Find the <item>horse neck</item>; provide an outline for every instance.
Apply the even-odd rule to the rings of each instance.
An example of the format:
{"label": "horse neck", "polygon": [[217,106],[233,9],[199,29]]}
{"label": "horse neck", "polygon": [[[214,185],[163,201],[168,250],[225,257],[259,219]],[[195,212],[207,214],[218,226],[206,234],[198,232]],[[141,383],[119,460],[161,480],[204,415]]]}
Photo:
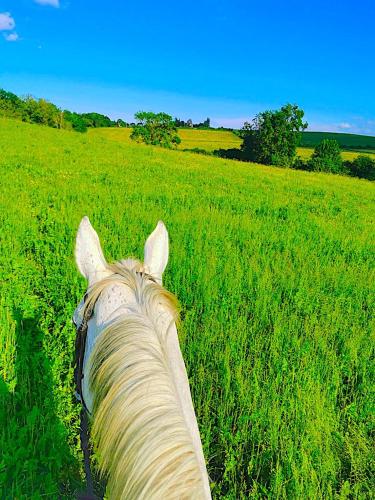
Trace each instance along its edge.
{"label": "horse neck", "polygon": [[193,443],[203,483],[205,498],[211,498],[207,471],[197,422],[191,395],[186,369],[181,352],[177,332],[176,326],[173,322],[166,338],[166,345],[167,357],[176,391],[182,412]]}
{"label": "horse neck", "polygon": [[179,347],[176,329],[173,323],[168,333],[166,328],[159,329],[145,313],[135,313],[121,318],[100,334],[92,355],[92,366],[90,372],[90,383],[94,395],[93,436],[97,446],[101,469],[107,473],[109,490],[114,498],[120,497],[126,492],[127,498],[159,498],[163,497],[200,498],[210,498],[208,481],[197,424],[192,403],[186,372]]}

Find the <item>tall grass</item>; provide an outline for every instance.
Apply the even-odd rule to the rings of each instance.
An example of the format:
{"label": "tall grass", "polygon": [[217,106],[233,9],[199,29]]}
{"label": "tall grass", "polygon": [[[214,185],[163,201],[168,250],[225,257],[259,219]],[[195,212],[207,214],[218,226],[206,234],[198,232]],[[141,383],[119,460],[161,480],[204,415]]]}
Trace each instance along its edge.
{"label": "tall grass", "polygon": [[267,167],[113,141],[95,134],[81,135],[0,119],[0,221],[0,276],[1,280],[0,339],[0,498],[72,497],[81,486],[82,469],[78,438],[78,406],[74,403],[72,361],[75,332],[69,319],[86,286],[78,275],[73,258],[74,236],[81,217],[87,214],[98,231],[109,260],[131,255],[141,258],[144,241],[159,218],[166,223],[171,239],[170,258],[164,285],[178,296],[182,309],[182,321],[179,333],[215,498],[370,498],[374,488],[372,470],[371,410],[374,402],[373,326],[374,296],[374,187],[369,181]]}

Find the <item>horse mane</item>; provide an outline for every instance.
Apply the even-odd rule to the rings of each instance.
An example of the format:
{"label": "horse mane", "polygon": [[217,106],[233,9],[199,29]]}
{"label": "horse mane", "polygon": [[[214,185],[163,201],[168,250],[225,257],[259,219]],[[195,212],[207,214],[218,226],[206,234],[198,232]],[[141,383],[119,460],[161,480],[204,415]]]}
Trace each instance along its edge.
{"label": "horse mane", "polygon": [[142,264],[137,261],[121,261],[107,267],[114,274],[97,283],[89,290],[85,308],[93,308],[101,292],[109,285],[120,284],[128,286],[135,294],[137,305],[134,312],[121,316],[100,334],[90,357],[90,389],[94,397],[92,428],[92,435],[97,450],[100,470],[108,479],[108,491],[110,498],[122,499],[203,498],[203,482],[191,436],[183,415],[168,359],[166,345],[167,331],[159,326],[160,304],[171,314],[172,322],[178,319],[177,299],[143,272]]}

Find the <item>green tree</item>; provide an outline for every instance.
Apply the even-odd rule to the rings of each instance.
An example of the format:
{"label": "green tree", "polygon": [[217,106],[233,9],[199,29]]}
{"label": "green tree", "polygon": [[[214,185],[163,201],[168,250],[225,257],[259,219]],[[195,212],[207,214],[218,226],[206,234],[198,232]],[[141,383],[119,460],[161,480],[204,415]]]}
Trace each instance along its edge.
{"label": "green tree", "polygon": [[345,173],[346,170],[343,163],[341,155],[339,143],[335,140],[329,139],[323,139],[315,148],[313,154],[309,163],[309,169],[313,171],[327,172],[336,173]]}
{"label": "green tree", "polygon": [[122,127],[124,128],[128,126],[128,125],[123,119],[119,118],[116,122],[116,126],[118,127]]}
{"label": "green tree", "polygon": [[71,128],[76,131],[78,132],[82,132],[83,133],[87,131],[87,125],[85,121],[80,114],[66,110],[63,112],[63,116],[65,124],[65,128]]}
{"label": "green tree", "polygon": [[375,160],[367,155],[360,155],[349,163],[349,169],[351,174],[357,177],[366,179],[374,181],[375,179]]}
{"label": "green tree", "polygon": [[246,122],[242,130],[243,143],[241,147],[244,158],[248,160],[270,165],[291,166],[296,155],[296,149],[301,139],[302,131],[307,128],[307,123],[303,121],[304,111],[295,105],[287,104],[279,110],[273,111],[266,111],[258,114],[251,123]]}
{"label": "green tree", "polygon": [[85,122],[87,127],[99,128],[100,127],[112,127],[116,125],[116,122],[112,121],[108,116],[100,114],[101,113],[90,112],[92,113],[83,113],[79,115],[83,118]]}
{"label": "green tree", "polygon": [[0,89],[0,115],[5,116],[9,116],[22,119],[24,115],[24,102],[16,95],[10,92],[5,91],[4,89]]}
{"label": "green tree", "polygon": [[24,113],[23,120],[28,122],[40,124],[49,126],[59,128],[61,124],[61,111],[58,107],[44,99],[36,99],[31,96],[27,96],[23,101],[24,105]]}
{"label": "green tree", "polygon": [[168,148],[171,148],[178,145],[181,141],[178,135],[175,123],[171,116],[163,112],[159,113],[147,112],[140,111],[135,114],[136,124],[133,128],[131,135],[130,134],[131,139],[151,145],[157,145]]}

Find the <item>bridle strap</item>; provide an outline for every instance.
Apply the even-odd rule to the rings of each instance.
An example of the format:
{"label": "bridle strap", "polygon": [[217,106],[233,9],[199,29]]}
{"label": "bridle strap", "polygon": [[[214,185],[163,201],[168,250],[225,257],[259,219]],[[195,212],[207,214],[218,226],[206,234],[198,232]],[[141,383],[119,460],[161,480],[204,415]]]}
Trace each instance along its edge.
{"label": "bridle strap", "polygon": [[[76,387],[76,395],[82,405],[82,408],[80,414],[80,435],[81,447],[84,458],[84,465],[86,481],[86,492],[77,497],[82,500],[96,500],[100,497],[95,496],[93,478],[91,470],[91,448],[89,440],[89,431],[88,414],[90,413],[87,407],[83,397],[82,383],[84,376],[83,370],[84,358],[87,337],[88,327],[88,322],[92,316],[94,307],[87,308],[86,307],[81,325],[77,329],[75,348],[75,366],[74,375]],[[88,299],[85,293],[84,302]]]}
{"label": "bridle strap", "polygon": [[[74,376],[76,387],[76,394],[77,398],[83,406],[86,412],[90,414],[90,412],[88,409],[83,396],[83,382],[84,374],[83,370],[84,364],[84,359],[86,344],[88,329],[88,323],[92,316],[95,304],[89,307],[91,308],[85,308],[85,310],[82,322],[77,329],[75,347],[75,365]],[[87,299],[87,293],[84,297],[84,303]]]}

